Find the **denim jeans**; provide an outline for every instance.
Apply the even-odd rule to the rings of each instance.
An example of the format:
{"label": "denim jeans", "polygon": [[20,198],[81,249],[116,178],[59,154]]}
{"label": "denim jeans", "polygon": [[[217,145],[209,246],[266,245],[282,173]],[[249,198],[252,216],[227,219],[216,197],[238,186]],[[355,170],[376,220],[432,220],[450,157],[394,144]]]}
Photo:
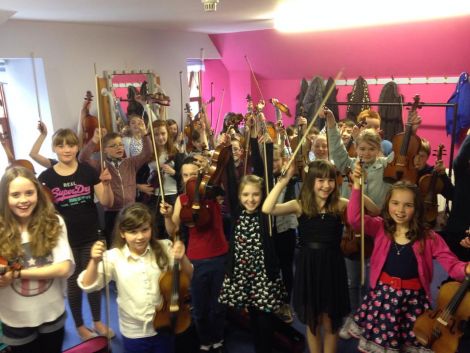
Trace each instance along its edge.
{"label": "denim jeans", "polygon": [[129,338],[122,336],[125,353],[173,353],[174,340],[174,336],[167,333],[160,333],[154,336],[141,338]]}
{"label": "denim jeans", "polygon": [[195,325],[201,345],[210,345],[221,341],[223,337],[225,322],[225,306],[220,304],[218,300],[225,274],[226,255],[200,260],[192,260],[194,270],[191,285],[191,293],[193,308],[193,317]]}
{"label": "denim jeans", "polygon": [[360,305],[365,294],[366,294],[369,287],[369,276],[370,268],[369,261],[370,260],[366,259],[365,266],[365,285],[361,287],[361,266],[360,261],[356,260],[345,259],[348,279],[348,284],[349,294],[351,307],[351,311],[353,314]]}

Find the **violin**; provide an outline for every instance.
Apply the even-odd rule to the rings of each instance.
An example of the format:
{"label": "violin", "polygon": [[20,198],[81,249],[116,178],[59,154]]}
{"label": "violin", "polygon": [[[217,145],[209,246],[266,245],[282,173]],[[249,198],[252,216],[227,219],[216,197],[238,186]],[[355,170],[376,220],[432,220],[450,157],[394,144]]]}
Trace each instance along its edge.
{"label": "violin", "polygon": [[169,96],[167,96],[162,92],[161,91],[151,94],[148,91],[148,83],[147,81],[143,81],[141,86],[140,93],[140,94],[144,100],[150,103],[157,104],[163,106],[170,106],[171,100]]}
{"label": "violin", "polygon": [[[414,158],[418,153],[421,146],[421,139],[412,132],[412,127],[409,114],[407,123],[405,127],[405,132],[395,135],[392,140],[394,154],[394,158],[392,162],[388,164],[384,171],[384,180],[388,182],[395,182],[401,180],[407,180],[413,183],[417,183],[417,171],[414,165]],[[415,95],[413,99],[414,101],[410,111],[410,113],[414,112],[420,108],[420,95]]]}
{"label": "violin", "polygon": [[35,174],[36,174],[33,164],[28,160],[22,159],[15,159],[13,153],[7,143],[7,137],[6,133],[0,133],[0,140],[8,160],[9,164],[7,168],[7,169],[13,167],[23,167],[31,171]]}
{"label": "violin", "polygon": [[186,102],[184,112],[185,110],[187,120],[185,125],[183,129],[184,135],[184,139],[186,142],[186,151],[190,152],[193,150],[192,139],[192,134],[194,129],[193,118],[190,105],[191,104],[187,103]]}
{"label": "violin", "polygon": [[286,106],[288,114],[285,115],[291,116],[287,106],[281,103],[275,98],[271,98],[270,101],[276,108],[276,119],[277,133],[277,137],[276,144],[280,146],[284,152],[286,156],[290,157],[292,151],[291,149],[290,142],[288,137],[283,123],[281,111],[282,112],[284,111],[280,109],[280,106]]}
{"label": "violin", "polygon": [[291,117],[292,116],[290,112],[289,108],[286,104],[282,103],[278,100],[275,98],[271,98],[269,101],[278,109],[289,117]]}
{"label": "violin", "polygon": [[[441,194],[444,188],[444,183],[439,176],[437,171],[433,169],[433,173],[424,175],[419,179],[418,185],[422,195],[424,195],[424,217],[425,225],[430,228],[435,227],[438,211],[437,194]],[[437,160],[441,160],[443,155],[444,148],[444,144],[439,144],[437,152]]]}
{"label": "violin", "polygon": [[[187,330],[191,324],[190,301],[190,295],[189,291],[190,283],[190,279],[184,272],[180,271],[179,265],[179,261],[174,261],[171,270],[165,272],[160,276],[159,283],[160,292],[163,299],[162,307],[156,309],[153,320],[154,329],[157,330],[168,328],[175,334],[181,333]],[[174,238],[175,243],[178,239],[177,233]]]}
{"label": "violin", "polygon": [[181,199],[181,205],[180,220],[186,225],[190,227],[196,227],[200,229],[207,227],[210,223],[212,217],[205,200],[215,198],[212,187],[220,185],[222,181],[222,177],[232,156],[232,148],[231,143],[221,143],[214,151],[211,157],[209,168],[206,173],[199,171],[198,177],[189,179],[186,184],[186,196]]}
{"label": "violin", "polygon": [[[96,129],[99,127],[98,118],[94,116],[89,113],[89,106],[93,100],[93,96],[91,91],[87,91],[84,99],[86,103],[85,108],[85,115],[82,120],[83,140],[83,145],[85,145],[92,139]],[[99,145],[97,145],[94,150],[94,152],[98,152],[100,149]]]}
{"label": "violin", "polygon": [[[300,180],[305,180],[305,168],[308,163],[308,157],[307,159],[308,149],[303,145],[301,145],[299,151],[295,157],[296,169],[296,174]],[[296,150],[301,140],[303,134],[301,125],[297,125],[297,136],[296,136],[290,140],[290,145],[292,151]],[[307,118],[304,108],[300,107],[299,117]]]}
{"label": "violin", "polygon": [[7,272],[12,271],[18,271],[22,269],[22,265],[20,261],[17,259],[13,261],[10,261],[0,256],[0,275],[4,276]]}
{"label": "violin", "polygon": [[180,196],[181,203],[180,218],[182,223],[191,228],[196,227],[200,230],[207,228],[210,225],[212,218],[210,211],[207,204],[200,194],[205,194],[205,188],[201,188],[202,177],[203,179],[203,173],[199,172],[197,177],[190,178],[186,183],[185,188],[185,193]]}
{"label": "violin", "polygon": [[463,334],[461,327],[461,322],[467,320],[470,316],[470,276],[467,275],[463,283],[453,282],[449,282],[442,285],[439,291],[436,310],[427,310],[416,319],[413,330],[417,339],[422,345],[431,349],[436,353],[456,353],[458,347],[459,339]]}

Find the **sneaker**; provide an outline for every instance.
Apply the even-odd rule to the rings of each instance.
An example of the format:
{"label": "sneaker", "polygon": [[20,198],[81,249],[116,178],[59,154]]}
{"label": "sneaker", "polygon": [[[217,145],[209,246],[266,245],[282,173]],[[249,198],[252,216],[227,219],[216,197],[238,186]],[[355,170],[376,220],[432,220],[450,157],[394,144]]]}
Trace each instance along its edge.
{"label": "sneaker", "polygon": [[349,332],[349,328],[352,322],[352,317],[348,316],[345,322],[339,331],[339,337],[343,339],[348,340],[352,338],[351,334]]}
{"label": "sneaker", "polygon": [[279,318],[280,319],[286,323],[289,324],[293,322],[293,315],[292,310],[289,304],[286,304],[282,305],[276,313],[276,314]]}

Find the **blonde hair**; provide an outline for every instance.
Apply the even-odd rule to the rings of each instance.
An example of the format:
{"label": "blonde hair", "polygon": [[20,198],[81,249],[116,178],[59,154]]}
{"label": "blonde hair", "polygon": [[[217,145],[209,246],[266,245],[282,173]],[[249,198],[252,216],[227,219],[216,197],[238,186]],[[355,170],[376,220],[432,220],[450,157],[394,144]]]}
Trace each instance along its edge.
{"label": "blonde hair", "polygon": [[122,209],[117,218],[115,223],[112,247],[121,249],[126,245],[126,241],[122,236],[123,233],[135,230],[146,224],[152,229],[152,235],[150,239],[149,244],[153,251],[156,262],[160,269],[165,269],[169,264],[169,259],[162,246],[153,233],[154,218],[148,207],[141,203],[134,203]]}
{"label": "blonde hair", "polygon": [[429,156],[431,153],[431,147],[429,141],[423,138],[421,138],[421,140],[420,151],[426,152],[425,153]]}
{"label": "blonde hair", "polygon": [[19,177],[27,179],[34,185],[37,195],[37,202],[27,226],[27,230],[30,235],[30,244],[33,256],[45,256],[51,253],[52,249],[57,245],[59,236],[62,230],[57,214],[53,205],[50,201],[42,186],[31,171],[23,167],[13,167],[6,170],[0,181],[0,255],[8,260],[17,258],[23,254],[21,243],[21,235],[17,220],[10,208],[8,203],[10,185],[12,181]]}
{"label": "blonde hair", "polygon": [[356,140],[356,145],[358,145],[363,142],[367,143],[376,147],[380,151],[382,150],[381,146],[382,140],[380,136],[376,130],[374,129],[366,129],[362,131],[361,131],[359,135]]}
{"label": "blonde hair", "polygon": [[238,194],[239,198],[240,198],[242,192],[245,186],[249,184],[252,185],[259,187],[260,190],[263,191],[264,181],[264,179],[256,175],[255,175],[249,174],[251,175],[247,175],[243,176],[240,182]]}
{"label": "blonde hair", "polygon": [[320,213],[320,207],[317,205],[315,195],[313,188],[317,178],[326,178],[335,180],[335,187],[328,197],[324,206],[327,212],[336,213],[340,213],[339,208],[339,190],[336,184],[337,171],[334,165],[327,160],[316,160],[308,164],[308,171],[302,185],[298,199],[302,209],[302,212],[309,217],[314,217]]}

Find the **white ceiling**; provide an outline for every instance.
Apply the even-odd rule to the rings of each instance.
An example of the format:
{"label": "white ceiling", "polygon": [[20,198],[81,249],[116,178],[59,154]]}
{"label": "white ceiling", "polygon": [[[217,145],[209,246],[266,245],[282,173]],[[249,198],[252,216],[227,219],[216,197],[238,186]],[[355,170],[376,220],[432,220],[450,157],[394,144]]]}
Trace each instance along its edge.
{"label": "white ceiling", "polygon": [[[272,18],[276,5],[282,0],[220,0],[216,12],[204,12],[202,0],[82,0],[78,1],[64,0],[0,0],[0,19],[2,10],[7,11],[17,11],[9,18],[17,20],[35,20],[68,22],[91,23],[114,25],[120,25],[153,29],[190,31],[208,33],[218,33],[235,32],[273,28]],[[8,16],[9,12],[2,12]]]}

